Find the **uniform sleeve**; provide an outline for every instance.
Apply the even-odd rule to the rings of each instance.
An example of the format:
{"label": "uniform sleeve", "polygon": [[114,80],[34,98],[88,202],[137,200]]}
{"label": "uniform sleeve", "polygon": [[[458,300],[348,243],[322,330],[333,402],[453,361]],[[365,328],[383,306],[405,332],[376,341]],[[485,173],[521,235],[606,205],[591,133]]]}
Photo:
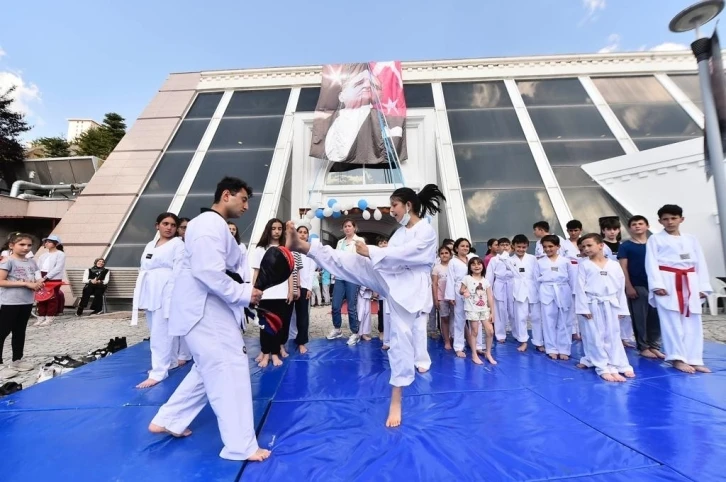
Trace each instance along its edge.
{"label": "uniform sleeve", "polygon": [[485,278],[489,283],[492,287],[495,280],[495,272],[497,265],[500,261],[499,258],[493,257],[490,261],[489,266],[485,274]]}
{"label": "uniform sleeve", "polygon": [[[217,296],[228,304],[242,306],[249,306],[253,286],[249,284],[240,284],[236,282],[226,274],[226,253],[225,248],[226,240],[210,229],[205,235],[195,239],[188,239],[186,247],[189,252],[189,259],[192,275],[207,288],[208,292]],[[226,236],[230,236],[227,231]]]}
{"label": "uniform sleeve", "polygon": [[173,274],[168,282],[169,287],[167,292],[169,295],[170,300],[163,300],[162,305],[164,308],[164,316],[168,319],[170,315],[171,299],[171,295],[173,292],[174,285],[181,267],[183,258],[185,253],[185,247],[184,242],[179,238],[177,238],[172,241],[176,244],[173,246],[174,250],[172,255],[173,259],[173,263],[172,268]]}
{"label": "uniform sleeve", "polygon": [[648,285],[651,292],[659,289],[665,289],[665,285],[657,260],[657,244],[654,236],[651,236],[646,243],[645,267],[648,280]]}
{"label": "uniform sleeve", "polygon": [[711,285],[709,273],[702,249],[696,237],[692,238],[695,250],[696,258],[696,273],[699,279],[699,291],[706,294],[712,293],[713,289]]}
{"label": "uniform sleeve", "polygon": [[568,258],[566,262],[568,276],[568,280],[572,293],[575,293],[578,276],[578,265],[573,265]]}
{"label": "uniform sleeve", "polygon": [[46,275],[47,279],[62,279],[65,269],[65,253],[58,250],[54,266],[50,268],[50,269]]}
{"label": "uniform sleeve", "polygon": [[370,245],[368,246],[369,256],[374,267],[387,267],[431,265],[434,260],[431,254],[431,246],[435,246],[437,242],[435,230],[431,229],[422,229],[412,241],[400,246],[382,248]]}
{"label": "uniform sleeve", "polygon": [[625,293],[625,280],[624,273],[620,265],[616,263],[613,270],[617,283],[617,296],[619,307],[618,311],[618,315],[625,316],[630,315],[627,299]]}
{"label": "uniform sleeve", "polygon": [[586,280],[584,264],[580,264],[577,269],[575,288],[575,310],[577,315],[587,315],[591,314],[587,301],[588,299],[584,289]]}

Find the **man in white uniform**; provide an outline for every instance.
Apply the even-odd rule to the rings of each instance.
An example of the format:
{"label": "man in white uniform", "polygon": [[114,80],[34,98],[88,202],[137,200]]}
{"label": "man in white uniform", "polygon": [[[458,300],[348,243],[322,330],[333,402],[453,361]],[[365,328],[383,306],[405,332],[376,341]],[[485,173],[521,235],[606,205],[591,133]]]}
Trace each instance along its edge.
{"label": "man in white uniform", "polygon": [[236,178],[226,177],[217,185],[213,207],[189,222],[185,237],[185,255],[181,263],[174,269],[176,277],[169,320],[169,335],[184,336],[194,360],[193,367],[166,404],[162,406],[150,425],[149,430],[155,433],[167,433],[178,437],[190,435],[189,425],[209,401],[217,418],[224,447],[219,456],[232,460],[261,461],[269,457],[270,451],[259,448],[255,434],[248,360],[240,327],[244,316],[244,308],[259,301],[263,292],[233,279],[244,261],[240,250],[227,225],[227,219],[240,217],[247,209],[252,190],[245,182]]}

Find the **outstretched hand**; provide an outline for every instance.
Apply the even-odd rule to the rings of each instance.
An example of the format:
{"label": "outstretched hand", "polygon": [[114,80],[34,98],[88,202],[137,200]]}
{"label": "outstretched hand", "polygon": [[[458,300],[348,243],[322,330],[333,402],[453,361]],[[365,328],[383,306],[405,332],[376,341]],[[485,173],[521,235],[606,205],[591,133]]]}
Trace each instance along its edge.
{"label": "outstretched hand", "polygon": [[370,257],[369,249],[367,245],[364,241],[355,241],[356,252],[360,255],[366,257]]}
{"label": "outstretched hand", "polygon": [[252,294],[250,300],[250,305],[255,305],[259,303],[263,294],[263,292],[257,288],[253,288],[252,290]]}

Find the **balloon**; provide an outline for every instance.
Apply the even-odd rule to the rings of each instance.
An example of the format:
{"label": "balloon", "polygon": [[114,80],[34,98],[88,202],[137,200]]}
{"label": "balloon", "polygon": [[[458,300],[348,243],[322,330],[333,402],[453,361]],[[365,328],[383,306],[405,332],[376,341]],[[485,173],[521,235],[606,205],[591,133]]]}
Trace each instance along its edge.
{"label": "balloon", "polygon": [[365,199],[360,199],[357,204],[358,208],[362,210],[362,211],[367,209],[368,203]]}
{"label": "balloon", "polygon": [[362,216],[364,220],[368,220],[372,217],[371,216],[370,212],[366,210],[367,211],[363,211]]}
{"label": "balloon", "polygon": [[333,213],[333,212],[332,208],[328,207],[323,210],[324,217],[330,217]]}
{"label": "balloon", "polygon": [[347,211],[346,209],[344,212],[344,215],[346,215],[346,217],[349,213],[348,209]]}
{"label": "balloon", "polygon": [[317,219],[322,219],[324,216],[324,210],[320,208],[317,208],[315,212],[315,217],[319,218]]}
{"label": "balloon", "polygon": [[331,208],[337,203],[337,200],[330,198],[327,202],[327,206]]}
{"label": "balloon", "polygon": [[341,205],[338,201],[331,206],[334,212],[340,212],[341,210]]}
{"label": "balloon", "polygon": [[382,212],[377,209],[376,209],[373,214],[374,219],[378,221],[380,221],[382,218]]}
{"label": "balloon", "polygon": [[367,207],[374,210],[378,208],[378,204],[374,201],[370,201],[369,203],[368,201],[368,205]]}
{"label": "balloon", "polygon": [[333,211],[332,216],[334,218],[340,218],[342,215],[343,214],[339,211]]}
{"label": "balloon", "polygon": [[316,216],[316,212],[313,210],[309,210],[308,212],[307,210],[306,217],[307,219],[311,219],[315,217]]}
{"label": "balloon", "polygon": [[314,234],[310,234],[309,239],[317,239],[320,237],[317,234],[313,233]]}

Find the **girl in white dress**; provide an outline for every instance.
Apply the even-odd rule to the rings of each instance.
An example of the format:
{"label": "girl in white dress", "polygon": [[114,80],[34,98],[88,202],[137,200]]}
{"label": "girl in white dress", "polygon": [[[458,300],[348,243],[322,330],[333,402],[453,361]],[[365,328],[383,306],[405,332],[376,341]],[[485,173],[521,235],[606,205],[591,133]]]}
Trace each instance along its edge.
{"label": "girl in white dress", "polygon": [[427,185],[417,195],[411,188],[398,188],[390,197],[390,212],[400,226],[390,239],[388,247],[382,248],[357,242],[355,252],[336,250],[315,240],[310,244],[299,239],[293,221],[287,223],[288,248],[306,254],[334,275],[368,287],[385,298],[390,310],[391,347],[388,353],[391,369],[392,395],[386,427],[400,426],[402,415],[402,388],[414,382],[416,367],[420,373],[430,370],[431,360],[426,350],[426,323],[433,304],[431,281],[431,272],[436,257],[437,237],[432,225],[423,218],[429,213],[434,214],[440,212],[440,202],[445,199],[436,185]]}
{"label": "girl in white dress", "polygon": [[455,257],[449,262],[445,298],[449,303],[451,307],[453,318],[454,341],[453,346],[457,357],[461,358],[465,358],[465,326],[466,322],[465,313],[464,299],[457,288],[460,286],[463,279],[468,273],[468,257],[471,245],[468,239],[464,238],[458,238],[454,244],[454,251]]}
{"label": "girl in white dress", "polygon": [[492,365],[497,364],[491,353],[494,334],[494,300],[490,283],[483,275],[484,268],[483,261],[477,257],[472,257],[468,263],[468,273],[462,280],[459,291],[465,301],[465,314],[469,330],[467,336],[472,355],[472,361],[476,364],[483,364],[477,353],[477,337],[480,323],[482,325],[486,335],[486,349],[485,356]]}
{"label": "girl in white dress", "polygon": [[167,378],[169,370],[178,366],[179,362],[176,358],[174,337],[169,335],[168,327],[171,299],[175,279],[174,270],[184,255],[184,242],[177,235],[178,218],[174,213],[164,212],[157,217],[156,226],[159,237],[147,244],[141,257],[139,273],[134,292],[131,326],[138,324],[138,310],[146,310],[146,318],[150,333],[151,362],[152,368],[146,380],[137,385],[137,388],[149,388]]}

